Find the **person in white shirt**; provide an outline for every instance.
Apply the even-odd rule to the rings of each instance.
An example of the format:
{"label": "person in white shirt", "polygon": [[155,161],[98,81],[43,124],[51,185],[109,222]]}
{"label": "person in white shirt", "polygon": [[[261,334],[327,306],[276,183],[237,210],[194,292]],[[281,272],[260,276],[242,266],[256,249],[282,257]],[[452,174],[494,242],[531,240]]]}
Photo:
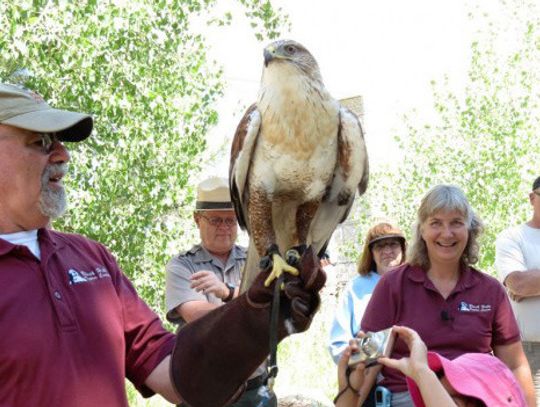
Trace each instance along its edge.
{"label": "person in white shirt", "polygon": [[540,176],[533,183],[532,190],[529,194],[529,200],[533,209],[532,218],[526,223],[506,229],[498,237],[496,241],[496,253],[495,266],[501,280],[506,287],[520,328],[524,348],[532,371],[536,393],[537,402],[540,406],[540,323],[538,317],[540,310]]}

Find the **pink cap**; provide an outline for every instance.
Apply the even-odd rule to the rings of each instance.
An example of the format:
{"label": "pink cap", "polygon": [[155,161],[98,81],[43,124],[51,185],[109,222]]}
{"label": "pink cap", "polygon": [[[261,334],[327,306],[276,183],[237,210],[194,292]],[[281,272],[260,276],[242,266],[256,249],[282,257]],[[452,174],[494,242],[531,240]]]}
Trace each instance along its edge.
{"label": "pink cap", "polygon": [[[476,398],[482,400],[486,406],[515,406],[520,407],[527,405],[521,388],[510,369],[496,357],[489,354],[475,353],[463,354],[452,361],[434,352],[428,352],[428,364],[431,370],[435,372],[443,370],[448,381],[459,394]],[[417,385],[411,378],[406,378],[411,397],[416,407],[425,407]]]}

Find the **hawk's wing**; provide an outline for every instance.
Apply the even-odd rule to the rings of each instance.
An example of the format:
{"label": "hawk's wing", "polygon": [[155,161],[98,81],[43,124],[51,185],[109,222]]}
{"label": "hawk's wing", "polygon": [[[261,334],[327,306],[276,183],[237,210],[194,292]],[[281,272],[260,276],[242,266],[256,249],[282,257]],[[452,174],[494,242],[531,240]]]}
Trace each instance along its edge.
{"label": "hawk's wing", "polygon": [[323,199],[312,224],[311,233],[311,242],[319,252],[319,256],[324,251],[335,228],[347,218],[353,203],[356,189],[361,196],[367,188],[369,176],[369,170],[367,154],[362,127],[356,115],[343,106],[340,110],[340,126],[338,132],[338,158],[334,175],[329,191]]}
{"label": "hawk's wing", "polygon": [[231,154],[229,172],[229,177],[231,197],[236,213],[240,227],[249,232],[249,220],[247,216],[247,205],[249,198],[249,192],[246,184],[248,180],[254,149],[257,143],[261,122],[261,116],[255,103],[247,109],[236,130],[231,149]]}

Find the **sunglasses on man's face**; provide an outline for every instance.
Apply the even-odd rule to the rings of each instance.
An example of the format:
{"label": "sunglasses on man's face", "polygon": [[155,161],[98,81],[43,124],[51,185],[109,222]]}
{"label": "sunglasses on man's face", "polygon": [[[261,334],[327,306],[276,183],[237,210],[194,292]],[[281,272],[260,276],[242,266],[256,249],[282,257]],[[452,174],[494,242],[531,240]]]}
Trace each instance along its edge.
{"label": "sunglasses on man's face", "polygon": [[55,133],[37,133],[38,138],[32,144],[36,145],[40,151],[44,154],[50,154],[54,148],[56,142],[60,141]]}

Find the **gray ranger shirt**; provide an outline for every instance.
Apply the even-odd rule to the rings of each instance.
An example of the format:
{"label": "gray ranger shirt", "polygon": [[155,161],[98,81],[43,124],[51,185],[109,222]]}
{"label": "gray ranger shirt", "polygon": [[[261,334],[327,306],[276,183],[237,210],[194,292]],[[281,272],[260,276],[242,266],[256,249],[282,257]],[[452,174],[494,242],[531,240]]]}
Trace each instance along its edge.
{"label": "gray ranger shirt", "polygon": [[[241,246],[234,245],[225,267],[221,260],[213,256],[199,244],[194,246],[190,250],[180,253],[171,259],[166,267],[166,306],[167,312],[166,316],[169,321],[178,324],[180,328],[187,323],[179,316],[176,310],[178,306],[186,302],[197,300],[198,301],[207,301],[211,303],[220,305],[224,302],[219,298],[212,294],[205,294],[195,291],[191,286],[190,276],[196,272],[206,270],[213,271],[221,281],[239,286],[241,278],[241,270],[245,263],[247,254],[247,249]],[[250,379],[258,376],[262,374],[266,371],[266,361],[254,371]]]}
{"label": "gray ranger shirt", "polygon": [[223,265],[222,261],[212,255],[199,244],[198,244],[172,258],[166,266],[166,306],[167,312],[166,316],[169,321],[183,326],[185,322],[179,315],[176,310],[178,306],[186,302],[193,301],[207,301],[211,303],[220,305],[224,302],[219,298],[212,294],[205,294],[195,291],[191,286],[190,276],[196,272],[205,270],[214,272],[222,282],[238,286],[241,278],[241,271],[246,259],[246,248],[234,244],[226,265]]}

